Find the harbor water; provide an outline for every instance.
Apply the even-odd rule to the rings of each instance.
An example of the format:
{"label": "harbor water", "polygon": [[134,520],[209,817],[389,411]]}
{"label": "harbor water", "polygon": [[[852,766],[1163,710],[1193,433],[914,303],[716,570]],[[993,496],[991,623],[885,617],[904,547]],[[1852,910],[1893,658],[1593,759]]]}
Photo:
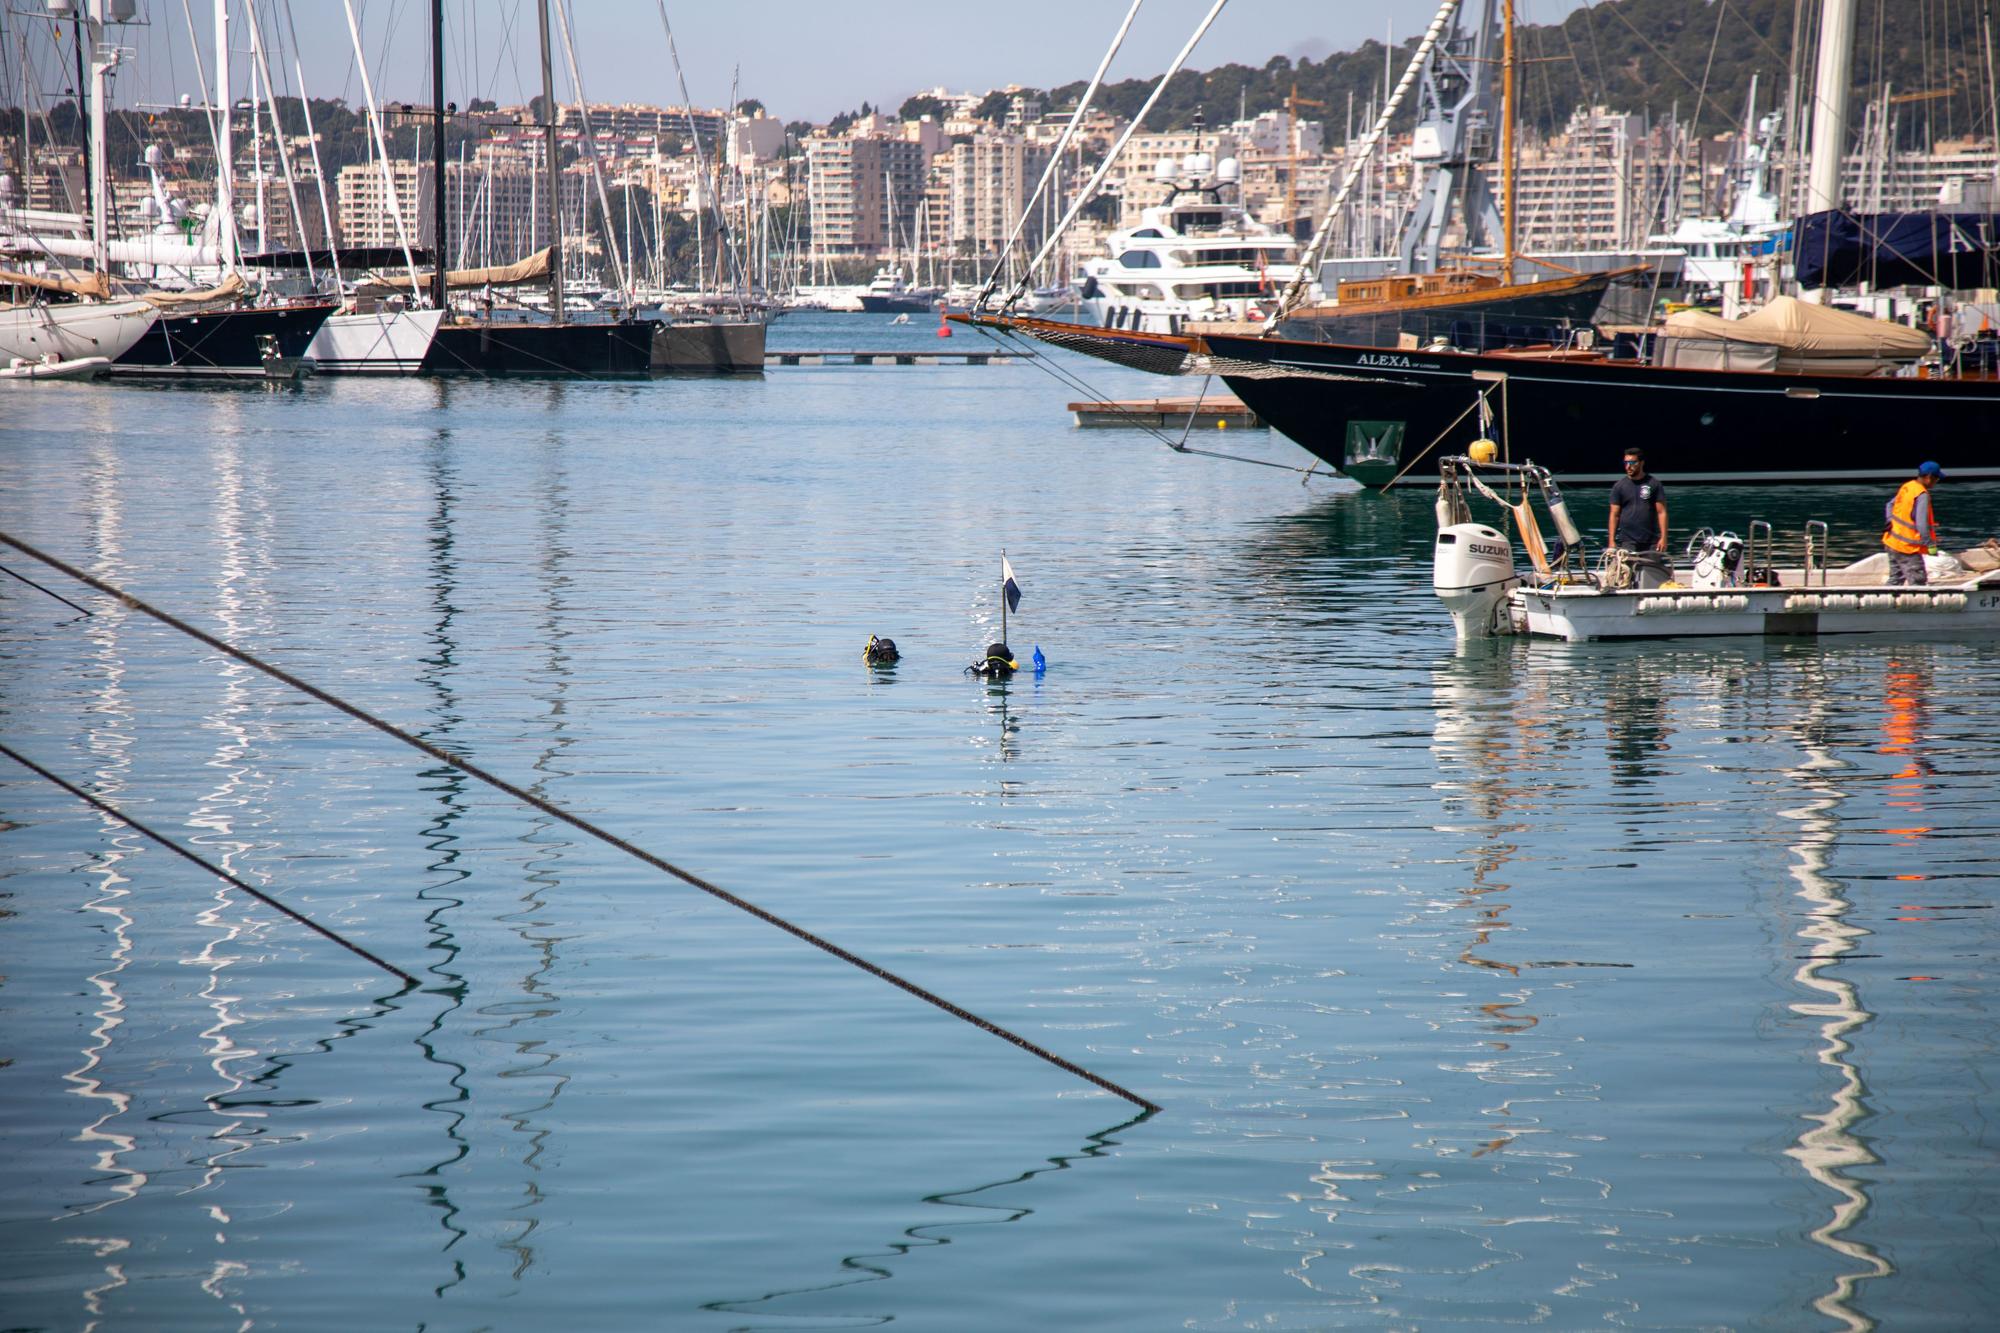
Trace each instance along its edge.
{"label": "harbor water", "polygon": [[[91,609],[88,619],[12,578],[0,590],[0,736],[10,748],[422,979],[413,991],[14,763],[0,768],[0,1327],[43,1330],[684,1328],[688,1329],[1977,1328],[2000,1300],[1994,857],[1997,645],[1887,639],[1458,644],[1429,589],[1432,487],[1362,493],[1265,431],[1205,431],[1189,443],[1284,468],[1175,453],[1144,432],[1073,429],[1065,401],[1159,395],[1164,381],[1055,353],[1049,365],[782,368],[754,380],[583,384],[317,380],[296,388],[35,384],[0,397],[0,528],[1163,1105],[1134,1107],[12,551],[0,562]],[[1770,519],[1784,542],[1819,516],[1851,557],[1874,548],[1884,494],[1873,488],[1677,489],[1661,457],[1675,533]],[[793,316],[773,326],[773,347],[964,347],[882,317]],[[1048,670],[986,683],[962,670],[999,633],[1002,550],[1024,592],[1007,641]],[[1936,504],[1951,540],[2000,532],[2000,488],[1943,484]],[[896,639],[894,668],[862,663],[869,634]],[[1601,523],[1595,487],[1570,487],[1571,507]]]}

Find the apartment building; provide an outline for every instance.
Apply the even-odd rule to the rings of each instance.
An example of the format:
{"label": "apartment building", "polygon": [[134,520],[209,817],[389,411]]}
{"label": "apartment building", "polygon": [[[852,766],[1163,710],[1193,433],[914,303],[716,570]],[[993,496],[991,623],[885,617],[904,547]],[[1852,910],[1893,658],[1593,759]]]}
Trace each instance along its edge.
{"label": "apartment building", "polygon": [[[1670,125],[1649,131],[1643,117],[1594,107],[1574,112],[1564,131],[1520,150],[1515,174],[1517,243],[1521,250],[1610,250],[1643,248],[1648,236],[1672,227],[1681,194],[1686,148]],[[1504,180],[1496,180],[1496,193],[1504,194]]]}
{"label": "apartment building", "polygon": [[[1016,134],[987,134],[956,144],[949,154],[949,231],[945,233],[956,252],[976,254],[998,252],[1019,220],[1051,156],[1052,146],[1031,142]],[[1036,249],[1059,216],[1053,194],[1045,207],[1039,206],[1026,222],[1022,244]]]}
{"label": "apartment building", "polygon": [[805,141],[812,200],[811,228],[818,252],[838,256],[882,256],[913,242],[925,194],[927,157],[923,143],[908,139],[873,135],[856,137],[814,137]]}
{"label": "apartment building", "polygon": [[628,139],[639,135],[670,136],[685,141],[690,133],[690,124],[705,153],[712,152],[721,141],[731,116],[725,110],[624,103],[620,104],[590,104],[585,108],[587,115],[579,116],[576,106],[566,105],[558,109],[557,124],[559,130],[586,129],[593,134]]}
{"label": "apartment building", "polygon": [[[464,166],[449,162],[446,173],[447,224],[454,238],[451,262],[475,265],[511,262],[550,244],[543,171],[529,159],[483,157]],[[341,242],[350,246],[396,246],[399,240],[387,187],[378,164],[355,164],[343,168],[337,177]],[[434,241],[433,166],[404,160],[391,163],[395,196],[411,244],[428,249]],[[564,171],[560,185],[565,238],[580,237],[589,186],[587,169]]]}

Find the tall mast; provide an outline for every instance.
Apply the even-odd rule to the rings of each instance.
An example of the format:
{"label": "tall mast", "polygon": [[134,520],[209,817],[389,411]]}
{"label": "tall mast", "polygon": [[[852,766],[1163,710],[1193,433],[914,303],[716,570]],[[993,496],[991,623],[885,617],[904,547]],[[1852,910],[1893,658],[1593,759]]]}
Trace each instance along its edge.
{"label": "tall mast", "polygon": [[563,262],[561,220],[553,80],[551,38],[547,0],[538,0],[537,11],[539,29],[545,152],[545,165],[549,212],[551,219],[551,268],[550,289],[552,314],[557,323],[564,323]]}
{"label": "tall mast", "polygon": [[1842,208],[1841,176],[1855,20],[1854,0],[1825,0],[1821,21],[1814,101],[1815,111],[1806,208],[1809,213]]}
{"label": "tall mast", "polygon": [[[107,219],[108,205],[106,146],[106,75],[118,59],[106,39],[104,16],[104,0],[92,0],[88,22],[78,24],[78,37],[88,32],[90,50],[88,178],[94,265],[102,280],[109,280]],[[32,176],[24,161],[23,178],[24,183]]]}
{"label": "tall mast", "polygon": [[[86,102],[86,88],[94,85],[94,81],[86,83],[86,47],[94,54],[102,35],[101,6],[97,0],[92,0],[89,16],[79,12],[73,19],[73,54],[76,73],[80,120],[86,135],[92,135],[94,124],[92,118],[94,105]],[[87,175],[85,183],[86,196],[84,202],[85,212],[92,212],[92,198],[98,184],[94,177]],[[92,145],[87,141],[84,146],[86,158],[91,160]],[[32,177],[25,163],[22,170],[24,183]],[[22,68],[25,81],[27,67],[24,59]],[[28,105],[24,92],[23,107]]]}
{"label": "tall mast", "polygon": [[432,0],[432,54],[434,129],[433,156],[434,180],[434,226],[435,246],[433,260],[432,299],[434,308],[441,311],[447,310],[447,256],[449,252],[447,230],[446,159],[443,16],[443,0]]}
{"label": "tall mast", "polygon": [[1503,0],[1502,118],[1503,195],[1503,248],[1504,258],[1503,281],[1513,284],[1517,243],[1516,218],[1515,71],[1515,17],[1514,0]]}
{"label": "tall mast", "polygon": [[232,98],[231,91],[228,24],[228,0],[214,0],[214,51],[216,96],[218,104],[217,127],[217,149],[216,208],[219,218],[217,241],[223,267],[234,269],[238,256],[233,187]]}

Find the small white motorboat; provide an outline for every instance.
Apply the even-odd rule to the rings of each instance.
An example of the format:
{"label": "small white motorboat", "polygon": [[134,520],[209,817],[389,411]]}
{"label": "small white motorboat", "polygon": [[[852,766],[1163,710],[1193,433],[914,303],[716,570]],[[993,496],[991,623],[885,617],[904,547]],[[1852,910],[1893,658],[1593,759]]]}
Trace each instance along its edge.
{"label": "small white motorboat", "polygon": [[[1688,543],[1686,579],[1663,554],[1606,551],[1593,571],[1585,564],[1582,538],[1546,468],[1493,461],[1490,440],[1474,445],[1479,455],[1442,458],[1432,587],[1453,617],[1460,640],[1523,634],[1577,641],[1698,636],[1801,635],[1889,632],[1909,639],[2000,635],[2000,555],[1991,544],[1958,554],[1927,557],[1927,585],[1888,585],[1887,559],[1878,554],[1842,568],[1827,568],[1828,526],[1815,519],[1797,536],[1797,564],[1778,565],[1776,537],[1767,521],[1751,521],[1745,537],[1703,529]],[[1498,528],[1470,520],[1468,489],[1499,504],[1529,557],[1529,570],[1517,569],[1512,539]],[[1546,544],[1530,500],[1537,492],[1555,524],[1560,543]]]}
{"label": "small white motorboat", "polygon": [[23,380],[86,379],[94,377],[112,365],[111,357],[93,356],[62,359],[52,352],[38,359],[12,357],[6,365],[0,367],[0,380]]}

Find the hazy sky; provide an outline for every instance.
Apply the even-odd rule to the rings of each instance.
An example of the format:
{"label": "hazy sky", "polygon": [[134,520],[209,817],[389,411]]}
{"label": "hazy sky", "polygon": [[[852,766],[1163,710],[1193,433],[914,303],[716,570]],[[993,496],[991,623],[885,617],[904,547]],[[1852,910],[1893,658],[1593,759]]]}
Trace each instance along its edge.
{"label": "hazy sky", "polygon": [[[865,0],[845,5],[834,0],[671,0],[667,5],[694,102],[718,106],[728,99],[733,67],[740,67],[740,97],[759,97],[780,118],[822,121],[865,100],[893,108],[911,93],[941,83],[955,90],[979,91],[1011,82],[1043,87],[1088,78],[1130,0]],[[1433,0],[1231,0],[1188,63],[1198,69],[1234,61],[1260,65],[1275,54],[1318,57],[1391,32],[1400,40],[1417,33],[1437,10]],[[679,102],[656,0],[569,0],[584,84],[593,101]],[[449,99],[462,105],[474,95],[514,103],[539,88],[534,0],[446,0]],[[141,0],[149,26],[124,30],[138,57],[118,79],[118,101],[126,106],[199,93],[182,4],[191,9],[205,48],[214,0]],[[356,0],[371,71],[383,100],[428,100],[427,0]],[[340,0],[289,0],[310,92],[360,103],[360,88]],[[1110,76],[1137,77],[1162,71],[1211,0],[1146,0]],[[1588,0],[1517,0],[1521,21],[1550,23]],[[252,0],[273,43],[283,28],[283,0]],[[59,61],[39,32],[38,82],[49,88]],[[558,96],[570,96],[558,34],[556,55]],[[247,30],[239,19],[234,47],[247,50]],[[273,70],[283,92],[294,80]]]}

